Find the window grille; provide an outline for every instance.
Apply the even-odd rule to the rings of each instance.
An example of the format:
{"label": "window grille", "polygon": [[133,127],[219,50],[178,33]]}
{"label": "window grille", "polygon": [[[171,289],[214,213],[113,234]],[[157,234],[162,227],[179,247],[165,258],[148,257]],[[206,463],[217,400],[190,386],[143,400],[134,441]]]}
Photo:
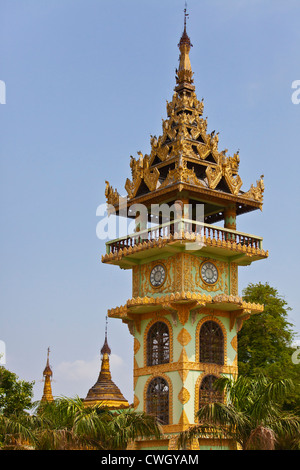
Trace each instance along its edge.
{"label": "window grille", "polygon": [[169,330],[167,325],[163,322],[155,322],[149,330],[147,337],[147,365],[149,366],[168,363],[170,359],[170,349]]}
{"label": "window grille", "polygon": [[214,383],[217,379],[217,377],[213,375],[208,375],[203,378],[203,379],[200,386],[199,393],[199,407],[208,403],[221,402],[223,401],[223,393],[215,388],[214,387]]}
{"label": "window grille", "polygon": [[164,425],[169,424],[169,388],[166,380],[161,377],[154,377],[149,384],[147,389],[146,400],[146,409],[147,413],[156,416],[160,423]]}
{"label": "window grille", "polygon": [[200,333],[200,362],[207,363],[212,363],[222,365],[224,364],[224,338],[222,330],[220,326],[216,322],[212,321],[207,321],[201,326]]}

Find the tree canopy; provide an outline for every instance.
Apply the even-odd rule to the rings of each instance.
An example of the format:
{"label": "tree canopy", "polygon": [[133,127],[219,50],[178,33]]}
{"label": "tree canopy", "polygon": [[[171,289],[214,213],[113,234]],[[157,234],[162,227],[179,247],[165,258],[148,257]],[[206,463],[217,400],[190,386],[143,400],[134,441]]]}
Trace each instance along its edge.
{"label": "tree canopy", "polygon": [[242,328],[238,334],[238,365],[239,375],[253,377],[259,374],[263,374],[268,377],[275,380],[286,379],[291,379],[295,386],[295,390],[290,396],[285,398],[285,405],[290,408],[299,409],[300,405],[300,364],[295,364],[292,360],[292,356],[295,351],[295,347],[293,344],[296,338],[296,332],[293,331],[293,325],[289,322],[288,317],[289,311],[291,310],[286,301],[278,292],[275,288],[266,283],[260,283],[256,284],[250,284],[243,290],[243,299],[248,302],[252,302],[264,304],[264,312],[252,316],[244,323]]}
{"label": "tree canopy", "polygon": [[6,416],[13,415],[11,414],[18,415],[24,412],[24,410],[32,408],[33,388],[34,382],[28,382],[24,380],[19,380],[18,376],[14,373],[1,366],[0,369],[0,413]]}

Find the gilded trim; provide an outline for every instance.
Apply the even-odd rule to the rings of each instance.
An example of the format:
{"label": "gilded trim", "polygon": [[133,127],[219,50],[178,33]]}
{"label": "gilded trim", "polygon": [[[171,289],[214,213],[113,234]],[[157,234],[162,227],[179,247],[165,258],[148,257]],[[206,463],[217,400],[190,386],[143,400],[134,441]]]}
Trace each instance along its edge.
{"label": "gilded trim", "polygon": [[184,361],[182,355],[177,362],[168,363],[159,365],[142,367],[140,369],[135,363],[134,370],[134,377],[136,381],[140,377],[153,374],[159,375],[163,373],[177,371],[181,374],[182,373],[187,373],[190,371],[200,371],[198,372],[208,371],[208,372],[217,370],[220,373],[229,374],[233,374],[237,372],[237,367],[233,365],[221,365],[205,363],[188,361],[189,360]]}

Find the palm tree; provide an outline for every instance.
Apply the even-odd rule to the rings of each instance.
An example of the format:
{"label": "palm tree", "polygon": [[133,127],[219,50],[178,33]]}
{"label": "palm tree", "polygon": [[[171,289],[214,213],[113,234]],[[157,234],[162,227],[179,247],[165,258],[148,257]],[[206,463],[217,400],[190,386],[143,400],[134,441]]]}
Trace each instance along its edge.
{"label": "palm tree", "polygon": [[110,410],[103,404],[85,407],[81,399],[77,397],[73,398],[62,397],[50,403],[36,402],[33,415],[25,414],[7,417],[0,416],[0,434],[5,435],[4,444],[5,448],[21,448],[28,447],[38,450],[92,449],[125,449],[130,441],[138,437],[161,436],[161,430],[155,418],[144,413],[135,411],[131,409],[115,410]]}
{"label": "palm tree", "polygon": [[184,449],[189,441],[196,437],[206,437],[210,436],[222,438],[229,438],[237,442],[243,450],[259,449],[264,450],[273,450],[277,441],[283,436],[298,436],[298,444],[299,442],[300,418],[295,414],[282,411],[281,403],[284,397],[293,387],[291,380],[280,380],[275,382],[261,375],[255,378],[240,376],[236,381],[223,376],[215,382],[215,387],[227,396],[227,403],[223,402],[208,403],[202,406],[197,413],[198,423],[181,434],[179,441],[180,446]]}

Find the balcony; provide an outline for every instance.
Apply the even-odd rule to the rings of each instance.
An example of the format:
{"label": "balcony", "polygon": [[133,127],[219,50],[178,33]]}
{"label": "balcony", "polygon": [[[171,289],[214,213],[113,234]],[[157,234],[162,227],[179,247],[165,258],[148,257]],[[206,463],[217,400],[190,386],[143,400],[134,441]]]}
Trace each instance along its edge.
{"label": "balcony", "polygon": [[187,219],[179,219],[142,230],[126,236],[110,241],[106,243],[106,253],[102,258],[103,263],[117,264],[121,267],[128,268],[140,263],[140,260],[150,257],[155,256],[162,251],[172,253],[185,251],[202,256],[218,256],[224,258],[242,265],[246,265],[257,259],[262,259],[268,257],[268,252],[264,251],[262,247],[263,238],[256,236]]}

